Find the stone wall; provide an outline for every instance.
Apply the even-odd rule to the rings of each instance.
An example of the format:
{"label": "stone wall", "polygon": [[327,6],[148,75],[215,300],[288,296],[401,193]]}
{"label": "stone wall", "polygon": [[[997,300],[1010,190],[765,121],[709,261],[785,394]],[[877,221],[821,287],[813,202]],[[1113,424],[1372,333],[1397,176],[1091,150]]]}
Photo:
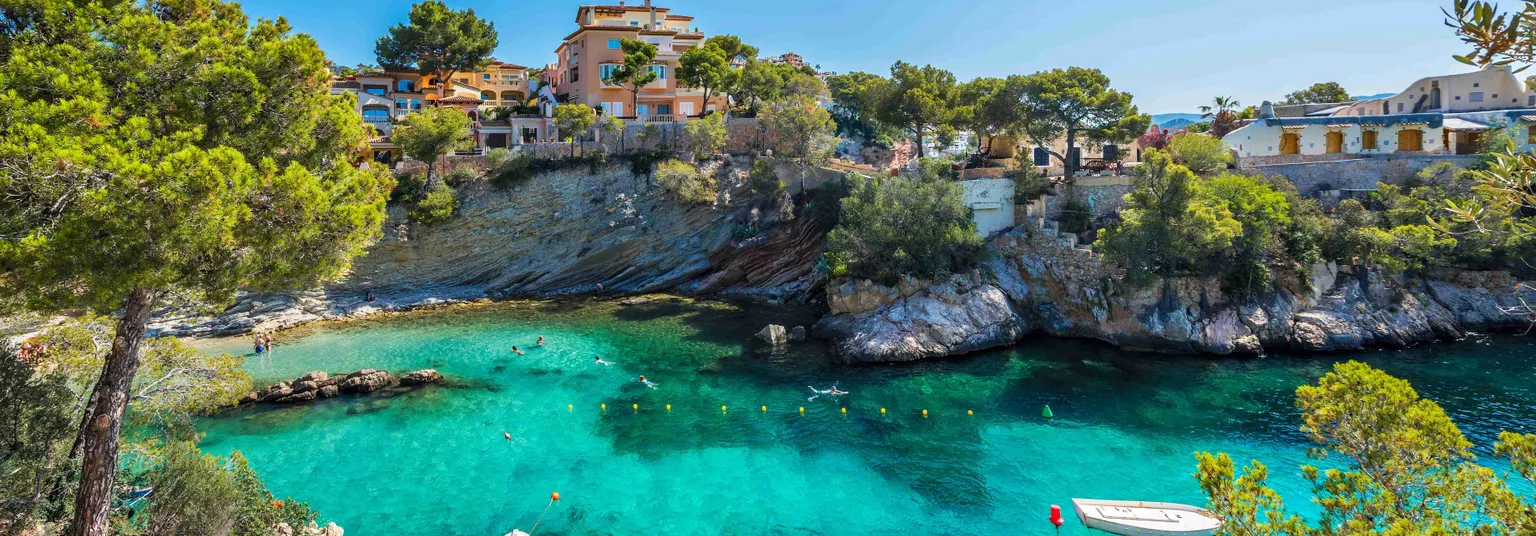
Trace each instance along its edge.
{"label": "stone wall", "polygon": [[1479,157],[1474,155],[1437,155],[1433,156],[1394,156],[1352,159],[1326,162],[1314,162],[1248,166],[1244,166],[1244,170],[1283,176],[1291,180],[1302,194],[1309,194],[1317,190],[1342,189],[1374,189],[1378,182],[1398,184],[1414,175],[1420,170],[1440,162],[1450,162],[1459,168],[1465,168],[1476,162]]}

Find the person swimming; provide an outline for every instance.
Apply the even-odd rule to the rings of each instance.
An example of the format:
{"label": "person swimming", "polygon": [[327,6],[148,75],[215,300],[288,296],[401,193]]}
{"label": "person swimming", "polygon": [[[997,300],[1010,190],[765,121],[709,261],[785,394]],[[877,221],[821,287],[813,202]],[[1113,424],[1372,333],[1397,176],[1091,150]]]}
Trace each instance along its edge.
{"label": "person swimming", "polygon": [[513,346],[510,351],[519,355],[525,355],[525,352],[519,349],[515,346]]}
{"label": "person swimming", "polygon": [[822,395],[837,396],[849,394],[845,391],[842,391],[835,385],[825,390],[819,390],[811,386],[807,386],[814,394],[806,400],[810,401],[814,400]]}
{"label": "person swimming", "polygon": [[607,366],[611,366],[613,363],[606,361],[602,359],[598,356],[594,356],[595,364]]}
{"label": "person swimming", "polygon": [[648,387],[652,389],[657,389],[656,384],[655,384],[647,379],[642,375],[639,380],[643,384]]}
{"label": "person swimming", "polygon": [[545,339],[543,336],[539,336],[539,337],[536,343],[536,346],[543,346],[545,343]]}

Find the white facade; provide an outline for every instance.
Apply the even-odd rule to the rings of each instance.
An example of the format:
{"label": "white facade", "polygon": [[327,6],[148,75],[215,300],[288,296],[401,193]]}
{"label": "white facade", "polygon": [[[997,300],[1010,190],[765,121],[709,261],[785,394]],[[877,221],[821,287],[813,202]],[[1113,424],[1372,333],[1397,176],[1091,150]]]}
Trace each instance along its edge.
{"label": "white facade", "polygon": [[1015,219],[1013,198],[1015,193],[1015,183],[1008,179],[978,179],[959,182],[963,189],[965,205],[973,210],[972,218],[978,233],[983,239],[1014,226]]}
{"label": "white facade", "polygon": [[[1418,130],[1421,142],[1417,153],[1435,154],[1445,151],[1441,119],[1419,121],[1411,120],[1373,125],[1368,123],[1339,121],[1298,124],[1284,120],[1260,120],[1230,133],[1222,140],[1241,157],[1281,156],[1285,135],[1296,136],[1296,152],[1289,154],[1310,155],[1324,155],[1333,152],[1366,156],[1390,154],[1409,149],[1400,149],[1400,132],[1406,130]],[[1328,137],[1334,132],[1341,138],[1335,152],[1330,150]],[[1368,144],[1367,131],[1375,132],[1375,146]]]}

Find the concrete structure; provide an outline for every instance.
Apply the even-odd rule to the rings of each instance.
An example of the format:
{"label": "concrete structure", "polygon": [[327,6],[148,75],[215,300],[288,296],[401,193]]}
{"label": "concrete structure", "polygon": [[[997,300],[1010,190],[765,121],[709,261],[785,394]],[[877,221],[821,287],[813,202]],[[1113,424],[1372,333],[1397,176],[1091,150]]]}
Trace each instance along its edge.
{"label": "concrete structure", "polygon": [[964,202],[973,212],[972,218],[978,234],[984,239],[1014,226],[1014,203],[1015,183],[1008,179],[978,179],[959,182],[964,191]]}
{"label": "concrete structure", "polygon": [[[555,50],[558,60],[545,75],[557,102],[586,104],[606,115],[617,116],[636,123],[665,123],[684,122],[710,111],[725,110],[726,102],[723,96],[704,102],[702,90],[679,85],[676,73],[678,62],[684,52],[703,43],[705,36],[692,26],[693,17],[671,14],[668,8],[654,6],[646,0],[642,6],[612,5],[586,5],[578,8],[575,22],[578,26]],[[622,40],[644,40],[656,46],[658,54],[649,68],[658,74],[659,79],[641,88],[637,96],[623,87],[605,83],[604,78],[623,62]]]}
{"label": "concrete structure", "polygon": [[1464,169],[1480,161],[1481,157],[1473,155],[1387,156],[1348,159],[1333,161],[1280,164],[1252,166],[1246,169],[1267,175],[1276,175],[1285,177],[1293,183],[1301,194],[1309,195],[1315,192],[1333,190],[1358,191],[1374,191],[1379,183],[1402,185],[1414,177],[1420,170],[1440,162],[1449,162],[1458,169]]}

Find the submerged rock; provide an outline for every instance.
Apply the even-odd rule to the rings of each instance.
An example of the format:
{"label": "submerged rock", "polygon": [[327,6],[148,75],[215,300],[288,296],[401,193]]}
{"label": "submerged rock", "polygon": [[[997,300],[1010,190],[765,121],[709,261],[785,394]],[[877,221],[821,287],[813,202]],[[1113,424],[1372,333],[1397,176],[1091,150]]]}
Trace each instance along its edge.
{"label": "submerged rock", "polygon": [[805,341],[807,337],[807,329],[803,326],[795,326],[789,331],[788,340],[792,343],[797,343]]}

